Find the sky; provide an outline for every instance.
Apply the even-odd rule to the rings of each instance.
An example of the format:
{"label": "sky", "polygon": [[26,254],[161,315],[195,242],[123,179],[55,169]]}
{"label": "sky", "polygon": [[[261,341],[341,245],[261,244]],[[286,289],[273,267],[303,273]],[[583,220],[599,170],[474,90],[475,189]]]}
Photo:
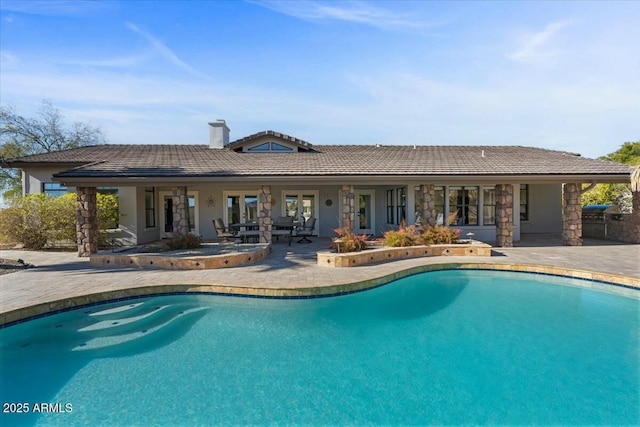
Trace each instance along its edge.
{"label": "sky", "polygon": [[22,116],[35,116],[45,99],[53,103],[69,122],[82,121],[103,129],[110,144],[208,144],[208,122],[224,119],[231,130],[231,141],[265,130],[280,132],[317,144],[519,145],[540,147],[597,157],[617,150],[626,141],[640,141],[640,1],[512,1],[146,1],[72,1],[0,0],[0,105],[14,107]]}

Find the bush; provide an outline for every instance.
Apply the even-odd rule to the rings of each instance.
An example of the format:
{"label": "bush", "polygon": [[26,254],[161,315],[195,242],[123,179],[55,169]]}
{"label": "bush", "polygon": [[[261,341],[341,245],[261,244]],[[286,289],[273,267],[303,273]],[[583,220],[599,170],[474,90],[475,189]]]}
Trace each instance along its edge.
{"label": "bush", "polygon": [[417,245],[418,233],[416,226],[411,226],[407,227],[404,223],[400,225],[399,230],[393,230],[385,232],[383,237],[383,241],[385,246],[394,247],[403,247]]}
{"label": "bush", "polygon": [[68,214],[65,204],[67,197],[63,196],[65,200],[59,201],[50,198],[43,194],[31,194],[14,200],[12,206],[2,211],[0,218],[0,232],[4,241],[22,243],[27,249],[41,249],[45,247],[50,238],[55,239],[69,235],[75,239],[75,210],[71,219],[73,223],[73,232],[70,231]]}
{"label": "bush", "polygon": [[452,229],[448,227],[444,226],[435,226],[426,228],[418,237],[418,244],[426,245],[435,244],[450,244],[455,243],[459,240],[460,229]]}
{"label": "bush", "polygon": [[[51,241],[59,241],[76,242],[76,193],[68,193],[59,197],[53,197],[42,194],[30,194],[24,197],[14,199],[10,207],[0,211],[0,241],[7,243],[22,243],[26,249],[44,249]],[[99,229],[106,229],[117,223],[119,216],[117,196],[105,195],[98,193],[97,197],[98,223]]]}
{"label": "bush", "polygon": [[202,243],[202,239],[200,236],[191,234],[177,234],[165,241],[164,243],[168,250],[196,249],[201,247]]}
{"label": "bush", "polygon": [[356,252],[360,251],[366,247],[367,235],[355,235],[351,229],[344,227],[343,228],[333,229],[339,236],[332,239],[332,248],[339,252]]}
{"label": "bush", "polygon": [[112,194],[103,194],[99,192],[97,194],[97,206],[98,226],[100,230],[106,230],[116,228],[118,228],[120,216],[119,207],[119,201],[117,196]]}

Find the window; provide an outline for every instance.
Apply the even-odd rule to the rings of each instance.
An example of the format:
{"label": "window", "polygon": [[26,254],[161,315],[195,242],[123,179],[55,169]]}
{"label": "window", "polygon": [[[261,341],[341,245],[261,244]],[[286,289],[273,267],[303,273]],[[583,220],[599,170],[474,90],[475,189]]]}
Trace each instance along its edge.
{"label": "window", "polygon": [[263,152],[270,151],[270,144],[268,143],[264,143],[247,149],[247,151],[254,152]]}
{"label": "window", "polygon": [[483,225],[495,225],[496,206],[495,187],[484,187],[483,192]]}
{"label": "window", "polygon": [[61,196],[67,193],[67,187],[62,185],[61,183],[55,182],[49,183],[43,183],[42,192],[48,196],[57,197]]}
{"label": "window", "polygon": [[520,187],[520,221],[528,221],[529,219],[528,210],[529,198],[528,184],[521,184]]}
{"label": "window", "polygon": [[155,193],[154,188],[145,188],[145,225],[147,228],[156,227],[155,216]]}
{"label": "window", "polygon": [[394,190],[387,190],[387,223],[390,224],[394,224]]}
{"label": "window", "polygon": [[451,213],[456,212],[456,216],[455,225],[478,225],[478,187],[465,187],[453,186],[449,188],[449,209]]}
{"label": "window", "polygon": [[397,224],[401,224],[402,222],[406,222],[406,197],[405,188],[401,187],[396,189],[397,203]]}
{"label": "window", "polygon": [[271,142],[271,151],[285,151],[283,152],[293,151],[291,148],[275,142]]}
{"label": "window", "polygon": [[248,152],[267,152],[271,151],[282,152],[292,152],[293,149],[284,145],[274,142],[267,142],[247,149]]}

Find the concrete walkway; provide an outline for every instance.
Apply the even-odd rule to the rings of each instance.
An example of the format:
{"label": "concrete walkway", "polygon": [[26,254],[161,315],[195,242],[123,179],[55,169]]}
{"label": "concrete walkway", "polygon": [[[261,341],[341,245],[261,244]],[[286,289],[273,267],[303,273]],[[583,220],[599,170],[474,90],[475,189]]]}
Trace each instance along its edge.
{"label": "concrete walkway", "polygon": [[[87,258],[79,258],[75,252],[45,252],[14,250],[4,250],[0,252],[0,258],[21,259],[37,267],[0,276],[0,315],[30,306],[46,304],[74,297],[135,288],[164,285],[208,285],[237,287],[279,289],[311,288],[340,285],[372,280],[418,266],[448,263],[475,263],[540,265],[601,272],[627,276],[640,279],[640,245],[619,244],[612,242],[586,239],[583,247],[563,247],[557,237],[545,236],[528,236],[514,248],[495,248],[492,257],[439,257],[412,259],[389,263],[349,268],[331,268],[317,266],[315,257],[316,251],[329,248],[330,240],[315,238],[313,244],[297,244],[275,243],[270,257],[251,266],[211,270],[172,271],[106,267],[100,268],[90,266]],[[51,309],[60,309],[59,305],[51,305]]]}

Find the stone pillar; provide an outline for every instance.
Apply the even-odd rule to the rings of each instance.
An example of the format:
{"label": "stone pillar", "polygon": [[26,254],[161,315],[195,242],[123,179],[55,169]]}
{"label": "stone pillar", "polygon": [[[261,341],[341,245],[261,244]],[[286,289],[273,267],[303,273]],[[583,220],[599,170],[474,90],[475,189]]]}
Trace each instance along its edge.
{"label": "stone pillar", "polygon": [[187,188],[186,186],[181,186],[177,187],[172,187],[172,193],[173,228],[173,232],[180,234],[189,234],[189,212]]}
{"label": "stone pillar", "polygon": [[495,186],[496,206],[496,246],[501,247],[513,247],[513,185],[509,184],[498,184]]}
{"label": "stone pillar", "polygon": [[77,235],[78,257],[87,257],[97,252],[99,232],[98,227],[97,212],[96,187],[76,187],[76,210],[77,222],[76,227]]}
{"label": "stone pillar", "polygon": [[271,186],[262,186],[259,188],[258,199],[258,207],[259,243],[272,243],[272,219],[271,215],[272,209],[272,205]]}
{"label": "stone pillar", "polygon": [[627,241],[631,243],[640,243],[640,166],[636,166],[631,174],[632,207],[632,211],[625,223],[629,223],[627,229],[624,233],[628,236]]}
{"label": "stone pillar", "polygon": [[348,229],[352,230],[355,224],[356,212],[356,207],[354,187],[351,185],[342,185],[341,188],[342,213],[341,217],[342,223],[342,227]]}
{"label": "stone pillar", "polygon": [[419,186],[420,190],[420,198],[421,196],[420,204],[421,208],[420,212],[421,218],[421,222],[422,226],[428,226],[432,227],[436,225],[437,215],[435,205],[435,186],[431,184],[423,184]]}
{"label": "stone pillar", "polygon": [[563,245],[572,246],[582,246],[582,217],[581,194],[581,183],[565,183],[563,186],[563,212],[562,216],[563,222],[563,232],[562,237],[563,241]]}

